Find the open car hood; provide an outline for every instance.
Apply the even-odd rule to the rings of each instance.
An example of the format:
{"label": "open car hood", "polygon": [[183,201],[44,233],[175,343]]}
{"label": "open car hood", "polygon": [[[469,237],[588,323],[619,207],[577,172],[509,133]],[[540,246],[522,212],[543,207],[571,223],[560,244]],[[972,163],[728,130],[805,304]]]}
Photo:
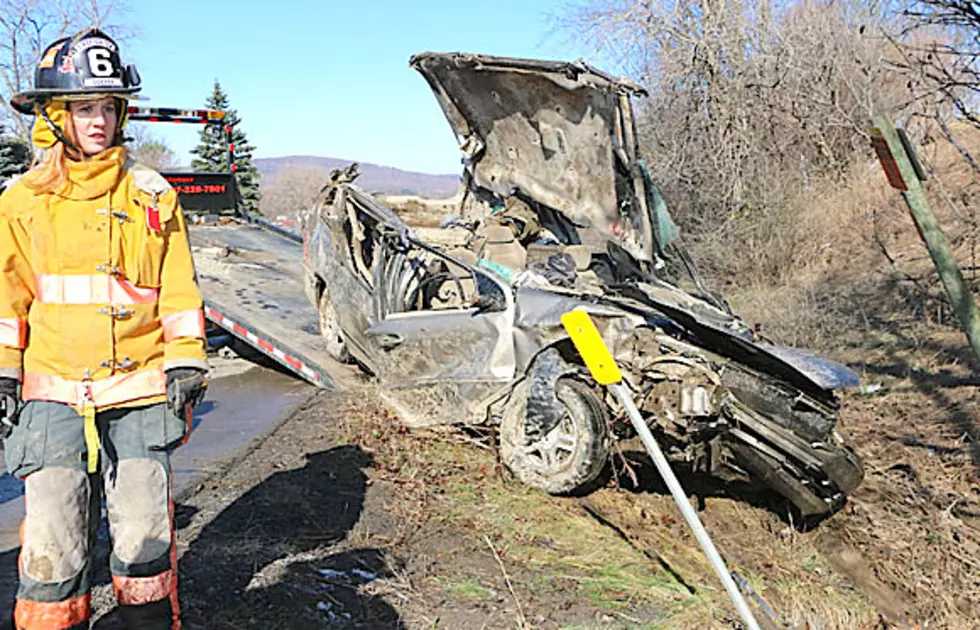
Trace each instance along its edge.
{"label": "open car hood", "polygon": [[646,93],[633,81],[613,78],[581,62],[552,62],[456,53],[422,53],[411,58],[410,65],[425,76],[460,143],[470,187],[482,188],[502,199],[516,193],[559,211],[579,227],[591,227],[603,236],[614,240],[640,260],[652,260],[653,238],[645,196],[634,188],[640,178],[630,96]]}

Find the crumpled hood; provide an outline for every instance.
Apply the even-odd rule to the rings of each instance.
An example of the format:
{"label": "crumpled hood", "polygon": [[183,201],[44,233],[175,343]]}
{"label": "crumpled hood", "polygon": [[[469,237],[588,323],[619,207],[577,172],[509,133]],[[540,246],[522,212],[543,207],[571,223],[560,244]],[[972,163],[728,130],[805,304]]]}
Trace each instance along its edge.
{"label": "crumpled hood", "polygon": [[579,227],[589,227],[618,242],[639,259],[650,260],[653,246],[650,225],[643,200],[630,207],[623,204],[636,174],[636,154],[630,96],[645,93],[639,85],[629,80],[612,78],[582,62],[548,62],[457,53],[423,53],[412,57],[410,63],[428,82],[456,134],[472,184],[502,198],[517,192],[559,211]]}
{"label": "crumpled hood", "polygon": [[667,285],[659,286],[641,284],[636,287],[640,295],[632,296],[660,311],[699,339],[703,346],[722,355],[732,358],[758,370],[786,380],[803,389],[814,388],[826,391],[859,385],[859,375],[844,365],[800,349],[775,345],[759,340],[741,320],[723,313]]}

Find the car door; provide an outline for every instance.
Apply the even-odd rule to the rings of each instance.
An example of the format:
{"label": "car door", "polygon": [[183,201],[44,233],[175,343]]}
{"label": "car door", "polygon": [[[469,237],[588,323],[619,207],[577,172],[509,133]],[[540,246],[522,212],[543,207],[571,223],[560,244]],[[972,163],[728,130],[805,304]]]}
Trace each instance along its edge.
{"label": "car door", "polygon": [[309,240],[315,250],[307,254],[313,258],[318,278],[322,282],[349,351],[356,359],[373,371],[377,360],[363,333],[377,321],[374,306],[375,301],[374,268],[378,261],[380,227],[384,220],[364,204],[358,191],[345,185],[335,187],[328,202],[321,205],[317,222]]}
{"label": "car door", "polygon": [[511,382],[515,373],[513,328],[514,304],[510,287],[475,264],[475,256],[466,261],[464,249],[454,256],[414,240],[405,233],[390,233],[382,240],[378,264],[375,269],[375,310],[378,320],[364,333],[372,354],[377,357],[377,373],[385,399],[395,406],[405,420],[415,426],[462,422],[479,422],[486,418],[487,402]]}

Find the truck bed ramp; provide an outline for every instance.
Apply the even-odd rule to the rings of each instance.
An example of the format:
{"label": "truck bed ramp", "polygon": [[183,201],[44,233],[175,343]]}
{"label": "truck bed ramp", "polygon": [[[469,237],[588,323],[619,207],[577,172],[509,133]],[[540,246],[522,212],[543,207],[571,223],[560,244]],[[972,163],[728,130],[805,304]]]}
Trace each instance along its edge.
{"label": "truck bed ramp", "polygon": [[301,240],[269,226],[237,220],[231,220],[219,225],[193,225],[189,231],[195,266],[208,320],[289,371],[319,387],[336,390],[358,381],[357,369],[335,362],[325,353],[319,333],[317,314],[305,295],[302,275],[303,265]]}

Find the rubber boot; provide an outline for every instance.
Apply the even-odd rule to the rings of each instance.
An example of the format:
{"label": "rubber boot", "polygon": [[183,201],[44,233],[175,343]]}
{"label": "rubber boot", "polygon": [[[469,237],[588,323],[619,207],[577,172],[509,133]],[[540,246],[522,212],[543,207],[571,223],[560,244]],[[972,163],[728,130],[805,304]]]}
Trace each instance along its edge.
{"label": "rubber boot", "polygon": [[140,605],[119,605],[119,616],[126,630],[172,630],[172,612],[170,599],[166,599]]}

